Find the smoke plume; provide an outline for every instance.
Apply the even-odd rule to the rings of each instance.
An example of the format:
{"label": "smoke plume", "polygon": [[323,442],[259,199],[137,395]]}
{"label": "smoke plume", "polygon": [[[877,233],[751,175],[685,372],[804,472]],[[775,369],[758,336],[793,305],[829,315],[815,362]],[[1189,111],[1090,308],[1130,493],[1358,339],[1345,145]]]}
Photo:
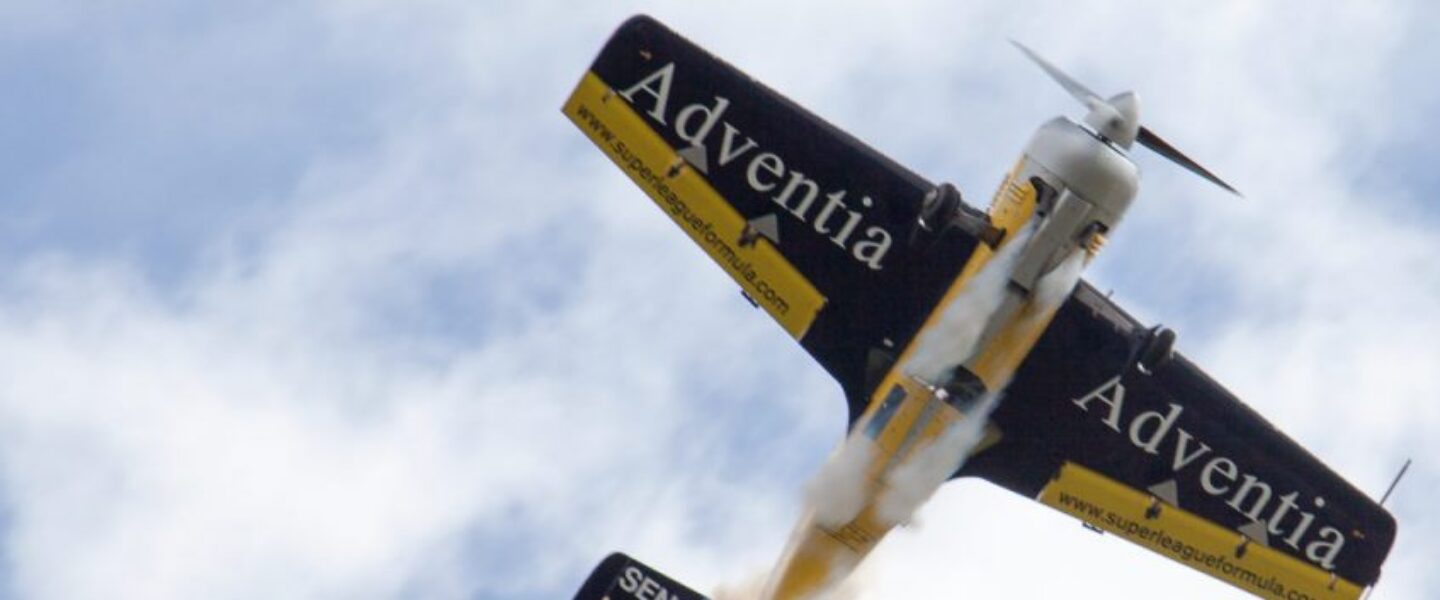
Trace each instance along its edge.
{"label": "smoke plume", "polygon": [[[891,471],[886,478],[886,489],[882,492],[877,505],[877,516],[892,524],[912,523],[916,511],[933,496],[940,486],[962,467],[974,448],[982,441],[989,416],[999,404],[1005,385],[1001,385],[994,391],[986,395],[960,420],[934,441],[916,451],[904,462]],[[1069,295],[1078,281],[1088,255],[1078,248],[1037,282],[1032,302],[1032,315],[1047,314],[1058,307]],[[967,332],[975,330],[974,324],[957,319],[955,323]],[[1007,280],[1012,265],[1001,265]],[[953,304],[964,302],[966,294],[962,293]],[[972,347],[961,360],[967,359]],[[996,263],[1005,256],[996,256]]]}
{"label": "smoke plume", "polygon": [[973,449],[983,438],[989,415],[999,403],[999,394],[986,394],[960,421],[953,424],[938,438],[917,450],[906,460],[890,472],[886,478],[886,486],[876,505],[877,516],[886,522],[895,525],[913,522],[916,511],[933,496],[940,486],[961,468]]}
{"label": "smoke plume", "polygon": [[[939,323],[926,331],[905,367],[907,373],[928,383],[943,385],[957,367],[974,355],[986,325],[1005,299],[1008,282],[1018,259],[1032,237],[1034,226],[1020,230],[943,310]],[[968,413],[933,441],[919,448],[887,475],[876,505],[877,517],[893,525],[912,522],[916,511],[962,466],[976,445],[983,441],[987,420],[999,402],[1003,386],[981,398]],[[874,446],[856,430],[836,448],[805,489],[805,504],[819,526],[836,529],[855,519],[864,508],[872,482],[868,481],[867,470],[874,457]],[[1078,249],[1037,282],[1033,304],[1044,315],[1064,301],[1078,280],[1086,254]],[[715,600],[763,600],[771,573],[717,588]],[[821,595],[826,598],[858,598],[860,587],[847,576],[857,565],[835,565],[831,572],[837,584]]]}
{"label": "smoke plume", "polygon": [[[856,569],[852,566],[837,571],[854,569],[847,577],[836,578],[838,582],[804,600],[859,600],[865,597],[864,590],[867,586],[866,569],[862,566]],[[772,600],[765,595],[770,573],[760,572],[737,583],[719,585],[710,596],[715,600]]]}
{"label": "smoke plume", "polygon": [[1004,300],[1008,282],[1020,253],[1027,245],[1034,231],[1034,226],[1021,229],[1012,240],[1002,246],[999,251],[950,303],[945,307],[937,326],[929,328],[920,338],[916,351],[908,360],[904,371],[912,376],[930,384],[943,384],[952,374],[955,368],[973,355],[990,318]]}
{"label": "smoke plume", "polygon": [[805,488],[806,505],[813,511],[818,524],[830,528],[838,528],[853,520],[864,508],[869,484],[866,480],[866,470],[872,461],[874,454],[874,446],[858,430],[846,438],[832,454]]}
{"label": "smoke plume", "polygon": [[1082,249],[1077,248],[1050,272],[1041,277],[1037,283],[1033,301],[1036,314],[1041,314],[1057,308],[1067,299],[1078,282],[1089,255]]}

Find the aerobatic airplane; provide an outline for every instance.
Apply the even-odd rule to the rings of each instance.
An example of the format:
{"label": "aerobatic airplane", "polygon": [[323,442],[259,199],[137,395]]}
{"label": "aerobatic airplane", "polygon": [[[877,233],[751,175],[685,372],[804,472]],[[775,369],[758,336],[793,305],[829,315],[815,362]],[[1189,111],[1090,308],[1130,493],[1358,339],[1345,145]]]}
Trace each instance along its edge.
{"label": "aerobatic airplane", "polygon": [[[860,502],[846,511],[806,511],[770,579],[764,595],[779,600],[812,597],[831,587],[906,517],[892,510],[896,473],[963,423],[984,425],[963,466],[940,477],[978,476],[1263,598],[1353,600],[1376,582],[1397,530],[1392,516],[1174,351],[1174,332],[1142,324],[1078,277],[1120,221],[1138,191],[1138,171],[1128,154],[1137,143],[1234,193],[1233,189],[1140,124],[1138,99],[1131,91],[1104,99],[1022,46],[1017,46],[1088,109],[1082,123],[1057,116],[1039,127],[984,212],[966,205],[954,187],[925,180],[647,17],[637,16],[619,27],[565,104],[563,112],[737,282],[746,297],[769,314],[838,381],[848,401],[850,430],[843,447],[861,452]],[[698,594],[623,554],[614,554],[595,571],[576,598],[702,598]]]}

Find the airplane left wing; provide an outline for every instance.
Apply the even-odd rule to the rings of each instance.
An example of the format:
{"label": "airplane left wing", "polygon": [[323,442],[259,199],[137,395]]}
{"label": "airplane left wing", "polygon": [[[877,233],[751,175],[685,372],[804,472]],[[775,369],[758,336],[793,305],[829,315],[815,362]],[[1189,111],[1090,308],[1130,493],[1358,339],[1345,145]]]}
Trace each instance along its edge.
{"label": "airplane left wing", "polygon": [[991,419],[999,440],[971,458],[959,474],[979,476],[1261,597],[1353,600],[1376,581],[1395,536],[1396,522],[1386,511],[1222,387],[1183,355],[1170,351],[1173,335],[1141,324],[1088,284],[1080,284],[1020,367]]}
{"label": "airplane left wing", "polygon": [[[976,215],[950,187],[939,188],[647,17],[637,16],[620,25],[564,106],[564,113],[696,243],[739,284],[743,293],[775,320],[842,384],[850,405],[850,423],[864,410],[872,386],[914,334],[979,242],[960,217]],[[922,226],[919,218],[925,207],[945,207]]]}

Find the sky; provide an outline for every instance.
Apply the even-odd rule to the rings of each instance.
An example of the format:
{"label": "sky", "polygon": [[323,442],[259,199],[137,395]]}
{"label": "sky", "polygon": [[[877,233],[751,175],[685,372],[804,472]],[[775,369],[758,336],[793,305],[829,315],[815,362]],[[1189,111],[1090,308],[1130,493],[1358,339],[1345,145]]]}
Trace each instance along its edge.
{"label": "sky", "polygon": [[[1440,519],[1429,508],[1440,489],[1440,310],[1440,178],[1433,158],[1440,153],[1440,11],[1427,2],[1052,2],[776,3],[412,1],[238,2],[0,0],[0,599],[145,598],[461,598],[533,600],[568,597],[605,553],[622,549],[703,590],[756,575],[776,557],[801,503],[801,486],[845,431],[840,390],[561,115],[560,106],[616,24],[644,11],[930,179],[955,182],[971,203],[984,205],[1035,126],[1055,114],[1081,115],[1074,103],[1006,42],[1020,39],[1103,94],[1135,89],[1146,124],[1244,192],[1237,200],[1151,155],[1136,154],[1144,179],[1137,203],[1086,277],[1147,323],[1162,322],[1181,333],[1176,347],[1360,488],[1378,495],[1407,456],[1418,460],[1390,504],[1400,532],[1374,599],[1440,597]],[[1238,591],[981,481],[944,487],[913,526],[889,536],[859,573],[860,597],[1230,598]]]}

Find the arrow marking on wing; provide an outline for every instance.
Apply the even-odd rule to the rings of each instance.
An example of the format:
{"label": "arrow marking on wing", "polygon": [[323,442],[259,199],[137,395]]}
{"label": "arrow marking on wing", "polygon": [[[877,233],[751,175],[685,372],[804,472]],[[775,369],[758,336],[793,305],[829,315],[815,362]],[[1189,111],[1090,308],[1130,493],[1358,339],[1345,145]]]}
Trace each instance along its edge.
{"label": "arrow marking on wing", "polygon": [[768,239],[774,244],[778,246],[780,242],[778,219],[773,212],[750,220],[742,231],[738,242],[741,247],[753,247],[761,236]]}
{"label": "arrow marking on wing", "polygon": [[1149,492],[1156,497],[1173,506],[1179,507],[1177,482],[1173,479],[1148,487]]}
{"label": "arrow marking on wing", "polygon": [[678,152],[679,157],[683,159],[702,173],[708,175],[708,169],[707,152],[704,146],[698,145],[694,145]]}
{"label": "arrow marking on wing", "polygon": [[1255,520],[1250,523],[1237,529],[1237,531],[1244,535],[1248,538],[1265,546],[1269,547],[1267,526],[1265,521]]}

